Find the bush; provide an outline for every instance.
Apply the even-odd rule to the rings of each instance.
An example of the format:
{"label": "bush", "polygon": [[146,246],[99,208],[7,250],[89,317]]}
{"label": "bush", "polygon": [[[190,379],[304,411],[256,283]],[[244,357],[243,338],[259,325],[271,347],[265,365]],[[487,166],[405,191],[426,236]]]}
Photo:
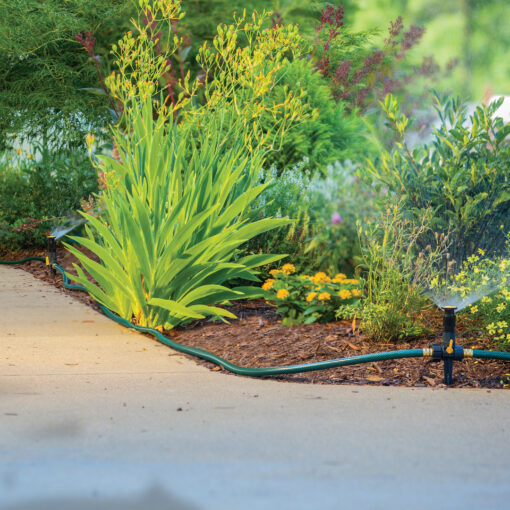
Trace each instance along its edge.
{"label": "bush", "polygon": [[[301,95],[300,100],[315,113],[312,117],[304,120],[287,130],[280,145],[275,142],[275,150],[268,154],[267,164],[275,166],[279,174],[286,169],[301,163],[298,167],[300,171],[312,174],[316,171],[325,173],[326,165],[351,158],[358,158],[363,154],[366,143],[362,135],[362,121],[354,114],[346,114],[343,103],[334,100],[326,82],[309,61],[299,59],[284,64],[277,72],[274,87],[264,100],[267,106],[274,103],[279,104],[283,102],[286,94],[291,93],[295,96]],[[263,130],[268,133],[275,133],[269,138],[276,139],[275,120],[266,110],[260,121]]]}
{"label": "bush", "polygon": [[429,252],[419,252],[415,242],[428,228],[423,222],[418,228],[403,219],[397,207],[391,208],[377,221],[368,226],[360,227],[362,255],[360,268],[365,281],[364,298],[360,311],[354,314],[362,320],[361,328],[368,337],[378,341],[396,341],[419,336],[427,332],[422,313],[430,304],[423,292],[423,282],[427,279],[438,254]]}
{"label": "bush", "polygon": [[380,164],[369,164],[364,175],[378,188],[386,187],[391,198],[400,204],[400,209],[409,221],[418,226],[425,213],[430,216],[430,229],[423,238],[417,240],[421,247],[435,244],[434,233],[447,233],[450,245],[459,264],[479,248],[486,248],[487,253],[505,249],[506,236],[510,229],[510,146],[507,142],[510,134],[510,123],[504,124],[502,119],[493,116],[500,103],[492,103],[489,107],[479,106],[467,122],[465,110],[460,101],[453,99],[443,100],[436,95],[436,108],[441,122],[431,143],[412,151],[407,145],[404,137],[410,120],[399,112],[396,100],[391,96],[386,97],[384,108],[390,122],[400,138],[398,148],[391,154],[384,152]]}
{"label": "bush", "polygon": [[15,231],[27,222],[27,218],[41,220],[73,214],[80,206],[80,200],[97,191],[96,172],[86,155],[52,154],[43,150],[37,162],[32,155],[22,155],[16,160],[11,160],[0,169],[0,251],[4,252],[43,246],[45,242],[45,234],[51,226],[52,222],[44,222],[32,229]]}

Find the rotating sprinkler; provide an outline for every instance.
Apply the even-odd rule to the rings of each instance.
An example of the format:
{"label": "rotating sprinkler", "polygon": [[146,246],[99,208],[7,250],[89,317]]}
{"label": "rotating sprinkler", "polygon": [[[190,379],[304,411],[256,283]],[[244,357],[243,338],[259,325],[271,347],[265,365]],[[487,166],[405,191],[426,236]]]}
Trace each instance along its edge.
{"label": "rotating sprinkler", "polygon": [[432,346],[432,358],[438,361],[443,359],[444,367],[444,382],[447,386],[453,383],[453,361],[457,361],[461,360],[465,357],[472,357],[472,349],[465,349],[461,346],[456,346],[456,318],[455,316],[456,306],[444,306],[442,342]]}
{"label": "rotating sprinkler", "polygon": [[[457,309],[455,306],[442,306],[444,313],[442,343],[434,345],[430,348],[408,349],[389,351],[295,365],[277,366],[262,368],[254,368],[238,366],[210,352],[197,348],[181,344],[165,336],[155,328],[139,326],[119,316],[104,305],[97,303],[102,312],[108,317],[119,324],[142,333],[150,334],[163,344],[179,352],[195,356],[220,366],[230,372],[240,375],[255,377],[264,377],[287,374],[292,374],[381,361],[409,358],[429,357],[437,361],[443,360],[444,366],[444,381],[447,386],[453,383],[453,361],[458,361],[464,358],[472,358],[510,361],[510,353],[494,351],[468,349],[455,345],[455,313]],[[44,262],[55,272],[59,272],[62,276],[65,289],[86,291],[86,287],[71,284],[66,271],[58,264],[56,247],[57,237],[48,235],[48,253],[46,257],[31,257],[14,261],[0,261],[0,264],[18,264],[33,260]]]}

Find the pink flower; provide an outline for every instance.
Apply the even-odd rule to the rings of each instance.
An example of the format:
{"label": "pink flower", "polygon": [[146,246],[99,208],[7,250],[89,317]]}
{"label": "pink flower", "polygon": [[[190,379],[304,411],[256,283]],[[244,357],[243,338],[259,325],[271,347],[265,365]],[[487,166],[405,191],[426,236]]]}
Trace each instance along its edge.
{"label": "pink flower", "polygon": [[343,220],[341,215],[337,212],[336,212],[332,214],[331,221],[332,225],[339,225],[343,223]]}

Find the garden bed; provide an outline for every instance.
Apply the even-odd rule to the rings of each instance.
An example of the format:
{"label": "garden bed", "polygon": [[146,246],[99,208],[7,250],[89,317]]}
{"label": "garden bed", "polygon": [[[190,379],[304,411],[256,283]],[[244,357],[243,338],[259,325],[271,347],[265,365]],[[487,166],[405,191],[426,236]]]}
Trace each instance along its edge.
{"label": "garden bed", "polygon": [[[239,317],[228,324],[198,321],[186,327],[165,331],[165,335],[182,344],[205,349],[238,365],[248,367],[282,366],[320,361],[391,350],[425,348],[438,341],[441,333],[441,315],[432,311],[428,317],[433,334],[410,342],[394,344],[369,341],[358,327],[347,321],[294,326],[282,326],[273,306],[261,300],[238,302],[229,309]],[[394,386],[442,387],[443,363],[421,358],[411,358],[335,368],[326,370],[270,377],[282,381],[324,384],[364,384]],[[455,387],[499,388],[510,387],[510,367],[506,362],[492,361],[465,360],[454,364]],[[97,306],[87,294],[65,289],[60,274],[53,275],[49,268],[36,260],[19,266],[37,277],[74,296],[97,310]],[[459,336],[458,343],[470,348],[489,349],[494,347],[475,330],[469,329],[459,319]],[[74,257],[62,249],[59,253],[59,264],[71,273]],[[45,251],[8,254],[3,260],[20,259],[27,256],[45,256]],[[189,356],[193,360],[215,371],[224,371],[220,366]]]}

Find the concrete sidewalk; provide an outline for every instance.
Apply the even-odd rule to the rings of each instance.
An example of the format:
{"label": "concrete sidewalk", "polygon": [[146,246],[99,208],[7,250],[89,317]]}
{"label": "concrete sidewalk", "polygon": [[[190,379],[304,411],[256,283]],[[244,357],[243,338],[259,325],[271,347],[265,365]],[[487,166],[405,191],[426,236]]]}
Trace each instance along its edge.
{"label": "concrete sidewalk", "polygon": [[228,509],[307,508],[330,509],[504,509],[510,504],[510,394],[504,391],[306,385],[236,377],[210,371],[186,359],[148,337],[129,331],[21,270],[0,265],[0,509]]}

